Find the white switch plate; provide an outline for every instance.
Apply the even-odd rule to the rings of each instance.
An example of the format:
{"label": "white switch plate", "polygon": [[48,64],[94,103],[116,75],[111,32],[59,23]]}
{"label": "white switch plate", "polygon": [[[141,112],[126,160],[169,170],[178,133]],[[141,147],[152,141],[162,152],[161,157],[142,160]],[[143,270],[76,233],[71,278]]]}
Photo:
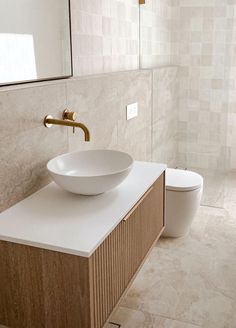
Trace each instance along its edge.
{"label": "white switch plate", "polygon": [[132,103],[134,104],[127,105],[126,109],[127,119],[128,120],[129,120],[138,116],[138,103]]}

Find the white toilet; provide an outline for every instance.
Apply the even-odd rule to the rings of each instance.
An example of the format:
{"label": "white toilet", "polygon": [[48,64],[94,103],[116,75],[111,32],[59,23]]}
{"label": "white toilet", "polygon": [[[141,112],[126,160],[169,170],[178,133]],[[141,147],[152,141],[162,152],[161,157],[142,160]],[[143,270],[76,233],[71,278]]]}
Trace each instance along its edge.
{"label": "white toilet", "polygon": [[166,216],[165,229],[162,236],[167,237],[180,237],[186,235],[189,231],[191,224],[198,209],[200,205],[201,198],[203,189],[203,180],[202,176],[194,172],[186,170],[174,169],[166,169]]}

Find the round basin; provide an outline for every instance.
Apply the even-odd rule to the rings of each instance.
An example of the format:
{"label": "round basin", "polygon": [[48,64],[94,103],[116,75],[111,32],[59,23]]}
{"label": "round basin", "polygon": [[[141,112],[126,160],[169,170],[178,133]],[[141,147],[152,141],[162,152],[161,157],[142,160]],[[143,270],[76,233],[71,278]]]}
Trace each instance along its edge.
{"label": "round basin", "polygon": [[126,153],[112,150],[90,150],[86,151],[80,151],[66,154],[56,157],[48,162],[47,168],[53,180],[63,189],[73,193],[85,195],[95,195],[103,193],[112,189],[119,185],[128,175],[131,170],[133,163],[132,157]]}

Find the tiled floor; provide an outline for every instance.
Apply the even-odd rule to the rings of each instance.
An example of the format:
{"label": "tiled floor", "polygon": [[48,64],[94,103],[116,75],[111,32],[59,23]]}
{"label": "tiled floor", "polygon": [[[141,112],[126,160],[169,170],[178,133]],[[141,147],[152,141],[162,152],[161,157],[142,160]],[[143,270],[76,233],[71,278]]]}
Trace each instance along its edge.
{"label": "tiled floor", "polygon": [[[123,328],[191,328],[197,327],[208,328],[236,328],[236,176],[229,176],[227,183],[225,205],[225,209],[221,209],[209,207],[201,207],[192,227],[191,232],[187,237],[176,239],[161,239],[153,250],[145,264],[132,285],[127,295],[114,315],[112,321],[121,324]],[[105,328],[111,328],[116,326],[108,325]]]}

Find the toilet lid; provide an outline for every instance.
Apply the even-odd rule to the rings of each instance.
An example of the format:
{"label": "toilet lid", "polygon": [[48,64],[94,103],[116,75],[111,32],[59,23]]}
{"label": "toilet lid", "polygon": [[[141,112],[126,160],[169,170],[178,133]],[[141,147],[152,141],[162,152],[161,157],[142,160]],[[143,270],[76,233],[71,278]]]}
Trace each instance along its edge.
{"label": "toilet lid", "polygon": [[167,190],[180,191],[191,191],[202,187],[203,183],[203,180],[202,176],[194,172],[186,170],[174,169],[167,168],[166,171],[166,188]]}

